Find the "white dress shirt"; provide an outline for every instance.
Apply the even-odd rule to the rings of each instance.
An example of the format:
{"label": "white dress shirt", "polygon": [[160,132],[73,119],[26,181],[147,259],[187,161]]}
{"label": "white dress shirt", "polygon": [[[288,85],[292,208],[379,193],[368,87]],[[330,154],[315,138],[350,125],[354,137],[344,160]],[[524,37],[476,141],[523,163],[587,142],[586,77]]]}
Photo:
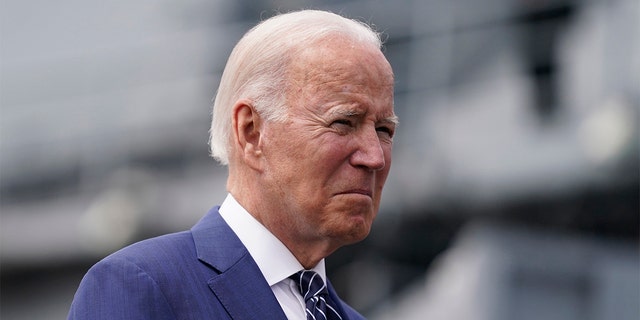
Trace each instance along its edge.
{"label": "white dress shirt", "polygon": [[[222,217],[238,237],[247,249],[258,266],[289,320],[306,320],[305,303],[294,281],[288,278],[293,274],[304,269],[287,247],[240,205],[229,193],[219,209]],[[319,274],[326,284],[325,262],[323,258],[312,270]]]}

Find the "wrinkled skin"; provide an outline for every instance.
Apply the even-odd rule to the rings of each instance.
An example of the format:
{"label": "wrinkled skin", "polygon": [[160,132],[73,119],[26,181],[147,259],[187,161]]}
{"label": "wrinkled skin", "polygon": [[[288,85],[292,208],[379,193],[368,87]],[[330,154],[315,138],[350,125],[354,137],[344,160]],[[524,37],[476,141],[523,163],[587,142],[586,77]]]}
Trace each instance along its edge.
{"label": "wrinkled skin", "polygon": [[378,211],[383,187],[389,172],[396,119],[393,109],[393,74],[390,66],[379,49],[352,43],[343,38],[325,40],[318,46],[303,51],[290,67],[288,93],[289,118],[282,122],[263,122],[254,124],[261,133],[256,148],[260,157],[255,164],[260,190],[257,194],[254,188],[251,198],[258,201],[246,201],[249,211],[287,246],[303,265],[312,266],[341,246],[362,240],[367,236]]}

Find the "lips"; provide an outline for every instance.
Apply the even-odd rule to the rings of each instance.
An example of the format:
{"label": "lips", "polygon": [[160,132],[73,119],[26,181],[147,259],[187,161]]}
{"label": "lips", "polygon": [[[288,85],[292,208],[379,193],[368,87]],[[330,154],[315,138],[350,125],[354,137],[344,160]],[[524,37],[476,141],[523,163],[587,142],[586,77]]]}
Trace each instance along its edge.
{"label": "lips", "polygon": [[369,189],[351,189],[337,194],[341,195],[356,194],[365,196],[372,197],[372,191]]}

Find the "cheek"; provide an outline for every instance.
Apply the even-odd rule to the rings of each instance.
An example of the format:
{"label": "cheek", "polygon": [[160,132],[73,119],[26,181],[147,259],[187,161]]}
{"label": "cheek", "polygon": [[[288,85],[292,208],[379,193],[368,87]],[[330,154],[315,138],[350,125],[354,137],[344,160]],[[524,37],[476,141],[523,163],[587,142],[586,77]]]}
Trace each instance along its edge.
{"label": "cheek", "polygon": [[270,169],[275,169],[281,176],[294,175],[299,168],[297,168],[304,156],[306,150],[304,150],[305,145],[302,143],[305,138],[298,134],[292,134],[300,131],[292,126],[289,130],[284,127],[277,128],[267,131],[263,139],[263,149],[265,159],[269,167],[265,170],[268,174]]}
{"label": "cheek", "polygon": [[342,137],[328,136],[321,139],[316,139],[311,142],[308,150],[303,156],[302,154],[303,160],[307,162],[309,166],[308,170],[310,174],[309,178],[316,176],[321,179],[325,179],[329,176],[335,175],[340,172],[340,168],[348,162],[350,151],[349,140]]}

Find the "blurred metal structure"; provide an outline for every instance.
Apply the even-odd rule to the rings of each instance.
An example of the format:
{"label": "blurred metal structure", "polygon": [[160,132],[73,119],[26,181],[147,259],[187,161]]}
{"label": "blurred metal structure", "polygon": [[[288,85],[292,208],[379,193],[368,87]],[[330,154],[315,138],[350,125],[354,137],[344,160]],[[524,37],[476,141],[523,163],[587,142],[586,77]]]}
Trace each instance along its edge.
{"label": "blurred metal structure", "polygon": [[562,235],[500,225],[473,224],[464,228],[453,247],[436,262],[430,275],[414,284],[402,294],[401,303],[384,305],[372,315],[371,319],[436,320],[482,320],[533,319],[566,320],[599,319],[637,319],[640,283],[638,275],[640,257],[637,250],[627,244],[608,241],[598,241],[580,236],[566,234]]}
{"label": "blurred metal structure", "polygon": [[[446,273],[447,262],[427,276],[432,262],[440,253],[458,256],[500,251],[508,258],[519,251],[502,245],[503,241],[527,242],[523,250],[545,258],[535,262],[551,279],[584,272],[588,259],[557,269],[576,246],[587,256],[613,258],[611,268],[624,268],[621,278],[602,276],[602,286],[589,286],[589,297],[626,297],[629,289],[617,291],[616,281],[624,278],[627,285],[638,283],[637,263],[638,235],[640,75],[640,8],[635,0],[584,1],[470,0],[233,1],[217,0],[106,2],[66,0],[53,3],[0,2],[0,261],[2,288],[0,317],[14,319],[62,318],[76,285],[88,265],[123,245],[151,235],[185,229],[224,197],[226,172],[207,157],[207,135],[211,102],[221,70],[233,45],[253,23],[276,12],[309,7],[327,9],[373,23],[388,37],[385,51],[396,73],[396,110],[402,121],[395,142],[393,169],[385,190],[382,209],[370,238],[361,244],[343,249],[328,261],[336,285],[357,308],[379,319],[397,319],[415,280],[429,278],[436,291],[469,299],[499,291],[490,284],[450,291],[436,279],[445,273],[455,279],[488,274],[492,270],[479,268]],[[512,288],[533,294],[563,294],[568,287],[543,286],[529,289],[530,273],[513,273]],[[470,252],[459,248],[476,239],[461,231],[480,222],[486,227],[479,239],[492,238]],[[497,302],[498,311],[485,314],[492,319],[523,319],[530,305],[512,311]],[[587,244],[548,249],[569,232]],[[412,306],[419,312],[438,314],[433,303],[423,300]],[[362,289],[361,276],[378,277],[377,287]],[[638,300],[621,314],[637,318]],[[529,260],[514,258],[513,266],[526,268]],[[604,307],[593,320],[613,315]],[[561,312],[566,305],[539,304]],[[435,293],[422,298],[440,299]]]}

